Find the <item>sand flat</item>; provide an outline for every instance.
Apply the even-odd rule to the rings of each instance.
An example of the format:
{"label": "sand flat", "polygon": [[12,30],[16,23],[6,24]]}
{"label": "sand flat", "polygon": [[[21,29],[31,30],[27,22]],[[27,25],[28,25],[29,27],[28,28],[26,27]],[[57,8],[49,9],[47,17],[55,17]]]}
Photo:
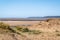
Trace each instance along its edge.
{"label": "sand flat", "polygon": [[39,21],[0,21],[1,22],[3,22],[10,25],[18,25],[29,24],[31,25],[39,23]]}

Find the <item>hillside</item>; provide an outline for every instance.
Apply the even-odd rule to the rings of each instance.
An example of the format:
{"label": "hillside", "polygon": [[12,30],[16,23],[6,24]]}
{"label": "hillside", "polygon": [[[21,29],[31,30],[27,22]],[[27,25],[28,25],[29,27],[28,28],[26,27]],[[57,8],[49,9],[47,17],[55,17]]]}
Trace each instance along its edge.
{"label": "hillside", "polygon": [[[17,21],[16,22],[15,21],[14,22],[12,21],[12,22],[8,23],[8,21],[5,21],[5,22],[4,21],[0,21],[0,40],[60,40],[60,18],[52,18],[52,19],[48,19],[43,21],[34,21],[34,24],[33,21],[28,22],[28,21],[23,21],[23,22],[20,22],[20,25],[18,25],[19,23],[18,22],[20,21],[18,21],[18,22]],[[14,23],[14,24],[16,23],[17,25],[14,26],[14,25],[12,26],[12,25],[10,26],[11,23],[13,24]],[[23,24],[21,25],[21,23]],[[17,22],[17,23],[16,23]],[[18,24],[17,23],[18,23]],[[29,24],[30,23],[30,24]],[[32,23],[33,23],[33,24]],[[30,25],[31,24],[31,25]]]}

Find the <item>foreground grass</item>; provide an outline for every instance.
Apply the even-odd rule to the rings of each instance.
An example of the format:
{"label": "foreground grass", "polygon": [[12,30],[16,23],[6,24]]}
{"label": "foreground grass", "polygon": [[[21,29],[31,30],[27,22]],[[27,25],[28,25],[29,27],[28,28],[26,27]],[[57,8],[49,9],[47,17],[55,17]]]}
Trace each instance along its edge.
{"label": "foreground grass", "polygon": [[22,35],[23,35],[23,33],[35,34],[38,34],[43,33],[41,31],[37,30],[30,30],[27,28],[25,28],[17,26],[11,27],[8,25],[1,22],[0,23],[0,29],[7,30],[3,32],[8,32],[6,33],[10,32],[15,33]]}
{"label": "foreground grass", "polygon": [[21,28],[17,27],[15,28],[20,31],[20,32],[32,34],[38,34],[43,33],[41,31],[37,30],[29,30],[28,28],[24,28],[20,27]]}

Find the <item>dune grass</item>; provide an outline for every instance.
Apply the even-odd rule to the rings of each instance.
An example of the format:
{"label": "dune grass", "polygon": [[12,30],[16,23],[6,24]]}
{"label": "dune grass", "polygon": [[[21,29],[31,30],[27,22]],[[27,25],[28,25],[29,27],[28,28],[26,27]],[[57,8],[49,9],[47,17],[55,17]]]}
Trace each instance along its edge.
{"label": "dune grass", "polygon": [[26,27],[27,28],[23,27],[17,26],[11,28],[9,25],[2,22],[0,22],[0,28],[6,30],[5,32],[10,32],[20,34],[25,33],[34,34],[38,34],[43,33],[38,30],[30,30]]}

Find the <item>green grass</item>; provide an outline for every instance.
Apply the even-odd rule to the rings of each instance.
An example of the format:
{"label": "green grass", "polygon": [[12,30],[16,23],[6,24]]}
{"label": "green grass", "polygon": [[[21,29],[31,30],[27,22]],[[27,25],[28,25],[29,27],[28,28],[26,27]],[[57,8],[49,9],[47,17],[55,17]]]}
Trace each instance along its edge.
{"label": "green grass", "polygon": [[7,24],[2,23],[4,22],[0,22],[0,28],[4,29],[8,29],[9,25]]}
{"label": "green grass", "polygon": [[20,31],[20,32],[32,34],[38,34],[43,33],[41,31],[37,30],[31,30],[27,28],[17,27],[15,28]]}

